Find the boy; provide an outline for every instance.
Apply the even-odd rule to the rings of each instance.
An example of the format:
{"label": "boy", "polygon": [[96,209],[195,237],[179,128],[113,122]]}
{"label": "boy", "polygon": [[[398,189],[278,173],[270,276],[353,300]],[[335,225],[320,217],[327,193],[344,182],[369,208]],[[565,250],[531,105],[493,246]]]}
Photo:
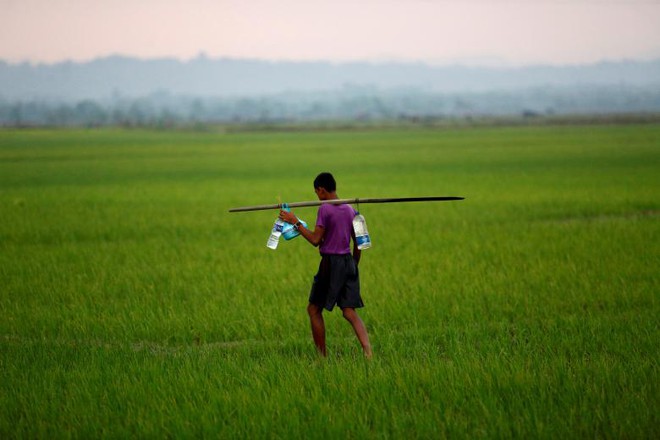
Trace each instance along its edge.
{"label": "boy", "polygon": [[[360,295],[359,276],[357,267],[362,252],[358,249],[352,225],[355,211],[349,204],[323,204],[319,207],[316,223],[313,231],[304,227],[293,212],[280,211],[280,219],[293,225],[305,239],[320,250],[321,258],[318,272],[314,277],[307,310],[309,315],[314,342],[320,354],[326,357],[325,327],[322,313],[324,308],[331,312],[336,303],[341,309],[344,317],[351,324],[367,358],[371,358],[372,353],[366,328],[355,309],[364,306]],[[331,200],[338,199],[335,178],[329,173],[324,172],[318,175],[314,181],[314,189],[319,200]],[[351,256],[350,240],[353,239],[353,252]]]}

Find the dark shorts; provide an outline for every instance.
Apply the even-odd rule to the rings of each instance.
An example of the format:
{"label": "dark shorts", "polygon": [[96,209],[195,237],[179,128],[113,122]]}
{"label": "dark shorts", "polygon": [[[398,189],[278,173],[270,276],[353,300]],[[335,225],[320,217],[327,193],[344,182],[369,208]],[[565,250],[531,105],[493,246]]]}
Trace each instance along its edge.
{"label": "dark shorts", "polygon": [[319,267],[318,273],[314,276],[314,280],[310,292],[309,302],[326,309],[330,311],[337,305],[341,308],[360,308],[364,306],[360,293],[359,271],[351,254],[344,255],[323,255]]}

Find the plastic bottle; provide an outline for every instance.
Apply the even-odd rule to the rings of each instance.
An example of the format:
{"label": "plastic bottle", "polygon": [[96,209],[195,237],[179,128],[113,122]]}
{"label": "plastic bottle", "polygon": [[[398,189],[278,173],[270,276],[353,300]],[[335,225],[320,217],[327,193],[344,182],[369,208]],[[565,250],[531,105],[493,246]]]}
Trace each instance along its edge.
{"label": "plastic bottle", "polygon": [[353,220],[353,228],[355,233],[356,241],[360,250],[367,249],[371,247],[371,242],[366,223],[365,219],[358,211]]}
{"label": "plastic bottle", "polygon": [[284,227],[284,222],[278,218],[275,222],[273,226],[272,230],[267,242],[267,247],[274,250],[277,248],[279,241],[281,235]]}
{"label": "plastic bottle", "polygon": [[[296,229],[295,229],[294,225],[285,222],[283,226],[282,235],[282,236],[287,241],[292,239],[300,235],[300,232]],[[302,225],[306,228],[307,228],[307,224],[304,220],[300,219],[298,219]]]}
{"label": "plastic bottle", "polygon": [[[283,237],[288,241],[296,237],[301,234],[293,225],[283,221],[278,218],[274,224],[266,246],[273,250],[277,248],[280,238]],[[291,212],[287,203],[282,204],[282,209],[288,212]],[[304,220],[298,219],[305,228],[307,228],[307,224]]]}

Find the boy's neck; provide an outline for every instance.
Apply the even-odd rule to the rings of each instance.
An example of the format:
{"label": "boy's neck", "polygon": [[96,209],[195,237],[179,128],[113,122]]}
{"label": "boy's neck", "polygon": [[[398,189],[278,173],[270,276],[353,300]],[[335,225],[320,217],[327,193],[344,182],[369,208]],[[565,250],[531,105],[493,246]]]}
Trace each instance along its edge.
{"label": "boy's neck", "polygon": [[331,200],[338,199],[338,195],[337,195],[336,191],[330,192],[327,191],[323,188],[319,189],[315,189],[316,192],[319,199],[320,200],[324,201],[325,200]]}

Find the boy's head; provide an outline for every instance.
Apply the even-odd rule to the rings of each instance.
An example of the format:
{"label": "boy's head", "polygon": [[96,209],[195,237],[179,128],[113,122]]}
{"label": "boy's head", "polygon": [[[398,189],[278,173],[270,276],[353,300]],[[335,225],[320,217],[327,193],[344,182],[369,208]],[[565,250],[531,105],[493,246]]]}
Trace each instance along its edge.
{"label": "boy's head", "polygon": [[316,177],[314,181],[314,189],[320,197],[319,191],[324,189],[327,194],[336,192],[336,182],[334,178],[331,174],[327,172],[323,172]]}
{"label": "boy's head", "polygon": [[334,178],[331,173],[326,172],[322,172],[315,178],[314,183],[314,189],[323,188],[328,192],[336,192],[336,182]]}

